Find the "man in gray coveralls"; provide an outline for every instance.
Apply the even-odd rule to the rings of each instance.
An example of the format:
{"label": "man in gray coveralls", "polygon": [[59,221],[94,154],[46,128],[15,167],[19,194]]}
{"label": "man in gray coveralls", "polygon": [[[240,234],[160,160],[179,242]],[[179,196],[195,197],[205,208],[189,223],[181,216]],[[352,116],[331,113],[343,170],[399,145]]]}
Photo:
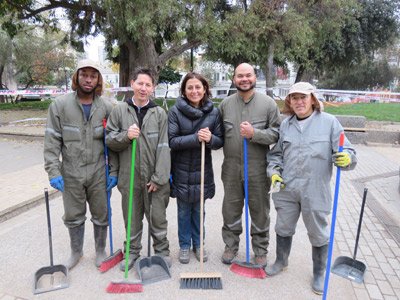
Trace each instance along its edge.
{"label": "man in gray coveralls", "polygon": [[242,214],[244,203],[244,172],[243,141],[245,137],[248,141],[248,173],[249,209],[251,217],[251,228],[252,246],[255,257],[255,263],[263,266],[267,265],[267,250],[269,243],[269,231],[270,219],[269,214],[270,206],[268,194],[269,182],[266,172],[267,163],[266,156],[269,150],[269,145],[273,144],[278,140],[280,119],[280,112],[274,100],[267,95],[255,92],[256,77],[254,68],[246,63],[241,63],[235,70],[233,81],[238,91],[237,93],[224,99],[219,107],[222,115],[225,130],[224,159],[222,167],[222,179],[224,186],[224,195],[222,212],[224,222],[222,230],[222,235],[225,245],[225,250],[221,259],[223,263],[230,264],[237,254],[239,246],[239,237],[242,232]]}

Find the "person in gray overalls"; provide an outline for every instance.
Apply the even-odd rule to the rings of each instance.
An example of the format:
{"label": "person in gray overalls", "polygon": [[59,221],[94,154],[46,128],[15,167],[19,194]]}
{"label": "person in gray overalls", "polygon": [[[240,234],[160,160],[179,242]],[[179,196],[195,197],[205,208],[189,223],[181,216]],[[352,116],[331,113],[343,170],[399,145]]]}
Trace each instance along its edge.
{"label": "person in gray overalls", "polygon": [[318,294],[323,294],[324,278],[329,240],[328,218],[331,210],[332,200],[330,185],[333,164],[345,170],[355,169],[356,161],[356,153],[349,141],[345,139],[343,152],[337,153],[340,133],[344,130],[335,116],[320,111],[320,105],[315,95],[315,88],[307,82],[298,82],[291,87],[285,100],[284,113],[291,115],[283,121],[280,127],[280,137],[277,143],[267,156],[268,165],[267,174],[271,177],[272,187],[276,189],[278,182],[281,187],[280,191],[273,194],[273,199],[277,213],[275,229],[277,237],[276,260],[274,264],[266,268],[267,275],[273,276],[279,273],[288,266],[288,258],[297,222],[301,213],[312,245],[313,275],[312,290]]}

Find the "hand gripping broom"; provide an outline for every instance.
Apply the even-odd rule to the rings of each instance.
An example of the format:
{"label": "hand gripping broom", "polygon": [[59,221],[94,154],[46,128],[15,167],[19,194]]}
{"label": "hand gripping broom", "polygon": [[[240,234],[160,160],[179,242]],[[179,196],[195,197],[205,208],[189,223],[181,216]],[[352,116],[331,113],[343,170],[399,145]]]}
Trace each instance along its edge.
{"label": "hand gripping broom", "polygon": [[244,186],[245,196],[245,219],[246,251],[246,261],[244,262],[234,261],[230,268],[231,271],[239,275],[246,277],[254,278],[258,278],[262,279],[266,277],[266,274],[263,266],[255,264],[250,263],[249,244],[249,218],[248,213],[249,215],[248,208],[249,204],[248,203],[248,169],[247,140],[243,138],[244,166],[244,174],[245,182]]}
{"label": "hand gripping broom", "polygon": [[109,293],[134,293],[143,291],[143,287],[140,281],[128,281],[129,261],[131,234],[132,210],[133,197],[134,185],[134,170],[135,166],[136,146],[136,139],[132,139],[132,156],[131,161],[130,184],[129,194],[128,213],[128,217],[127,232],[125,254],[125,265],[124,280],[120,281],[111,282],[108,286],[106,290]]}
{"label": "hand gripping broom", "polygon": [[[337,167],[335,187],[332,215],[332,217],[330,234],[330,238],[328,252],[326,268],[324,284],[323,300],[326,300],[328,292],[329,280],[330,275],[331,263],[333,248],[334,236],[335,230],[336,216],[338,201],[340,183],[341,169],[340,167]],[[340,133],[338,152],[342,152],[344,143],[345,136],[343,132]]]}
{"label": "hand gripping broom", "polygon": [[[107,210],[108,216],[109,234],[110,252],[110,256],[105,259],[100,266],[99,269],[100,272],[103,273],[114,267],[116,265],[123,259],[123,255],[120,249],[114,252],[113,249],[112,221],[112,212],[110,199],[111,197],[111,192],[107,190]],[[104,146],[105,167],[106,181],[106,186],[109,178],[109,166],[108,149],[106,143],[106,119],[103,119],[103,124]]]}
{"label": "hand gripping broom", "polygon": [[200,196],[200,273],[182,273],[180,277],[180,289],[222,289],[221,273],[214,272],[212,273],[207,273],[203,272],[204,248],[203,242],[204,236],[204,184],[204,175],[205,153],[205,143],[206,142],[202,141],[201,146],[201,173]]}

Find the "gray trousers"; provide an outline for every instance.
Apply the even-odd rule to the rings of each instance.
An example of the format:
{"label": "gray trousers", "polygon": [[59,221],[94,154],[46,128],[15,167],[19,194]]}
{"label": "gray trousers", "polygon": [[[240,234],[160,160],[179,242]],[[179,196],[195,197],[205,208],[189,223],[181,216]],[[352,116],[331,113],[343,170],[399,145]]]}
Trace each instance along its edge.
{"label": "gray trousers", "polygon": [[64,188],[63,197],[64,213],[63,217],[64,223],[69,229],[83,224],[86,220],[87,202],[92,216],[91,220],[95,225],[102,226],[108,226],[107,213],[107,206],[106,183],[104,172],[96,172],[89,176],[85,176],[86,180],[75,177],[64,176]]}
{"label": "gray trousers", "polygon": [[308,234],[309,239],[313,247],[320,247],[326,245],[329,241],[329,229],[328,222],[329,212],[313,209],[312,201],[318,201],[318,199],[310,199],[301,191],[288,191],[282,190],[278,193],[271,194],[277,213],[277,218],[275,228],[277,234],[283,237],[294,236],[296,227],[301,212]]}
{"label": "gray trousers", "polygon": [[[153,242],[154,253],[163,256],[169,256],[169,242],[167,238],[167,232],[168,222],[166,218],[166,211],[169,201],[169,184],[161,186],[160,185],[157,191],[152,193],[152,224],[151,235]],[[142,247],[143,218],[145,214],[147,221],[150,217],[150,211],[149,198],[146,187],[138,188],[135,187],[133,199],[131,229],[131,237],[130,252],[139,256]],[[128,213],[129,191],[124,193],[121,190],[122,198],[122,208],[125,226],[127,229],[128,221]]]}
{"label": "gray trousers", "polygon": [[[249,223],[251,222],[250,232],[251,238],[252,248],[255,255],[259,256],[267,254],[269,242],[270,210],[270,204],[268,194],[267,180],[260,180],[256,178],[249,178]],[[244,219],[244,182],[241,180],[224,180],[224,196],[222,210],[224,224],[222,228],[222,234],[223,240],[227,248],[236,252],[239,247],[240,238],[239,237],[243,230],[242,225],[242,214]]]}

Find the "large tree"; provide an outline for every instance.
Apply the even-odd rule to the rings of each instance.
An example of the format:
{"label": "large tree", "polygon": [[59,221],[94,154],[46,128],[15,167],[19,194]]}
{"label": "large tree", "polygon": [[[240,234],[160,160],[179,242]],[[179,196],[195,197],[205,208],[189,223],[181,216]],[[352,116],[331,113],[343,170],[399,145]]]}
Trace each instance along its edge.
{"label": "large tree", "polygon": [[267,88],[272,86],[273,65],[285,67],[289,62],[294,63],[297,71],[296,81],[313,79],[327,70],[359,63],[366,59],[371,59],[376,50],[391,43],[398,34],[398,26],[399,0],[327,0],[309,1],[287,0],[251,0],[247,1],[238,1],[232,8],[233,13],[229,14],[221,25],[221,30],[214,31],[214,37],[207,43],[207,57],[212,60],[218,60],[228,64],[236,65],[241,62],[246,61],[261,66],[266,76]]}
{"label": "large tree", "polygon": [[145,66],[151,68],[157,75],[166,64],[169,59],[193,47],[199,46],[208,33],[207,27],[213,23],[219,16],[218,0],[165,0],[161,1],[155,0],[53,0],[40,1],[28,0],[3,0],[0,8],[7,12],[9,16],[42,24],[55,25],[58,17],[54,9],[63,8],[71,26],[70,42],[82,50],[82,43],[78,41],[86,37],[101,34],[105,35],[106,47],[110,57],[120,64],[120,85],[128,86],[129,78],[136,66]]}

